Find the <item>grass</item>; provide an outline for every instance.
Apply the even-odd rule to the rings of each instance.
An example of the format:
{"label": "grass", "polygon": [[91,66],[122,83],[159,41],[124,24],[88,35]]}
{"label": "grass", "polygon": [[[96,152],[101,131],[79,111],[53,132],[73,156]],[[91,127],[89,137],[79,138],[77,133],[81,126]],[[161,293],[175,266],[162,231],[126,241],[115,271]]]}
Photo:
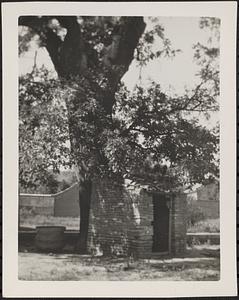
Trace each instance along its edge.
{"label": "grass", "polygon": [[210,249],[206,245],[204,248],[202,247],[189,249],[186,257],[179,258],[157,259],[142,259],[133,261],[128,268],[128,261],[124,258],[117,258],[93,257],[86,255],[58,254],[58,255],[31,253],[19,253],[19,280],[52,280],[56,281],[79,280],[125,280],[129,281],[146,280],[179,281],[212,281],[219,280],[220,267],[219,260],[219,247],[215,248],[215,246]]}
{"label": "grass", "polygon": [[193,233],[201,232],[218,233],[220,232],[220,220],[218,219],[205,219],[207,220],[200,221],[195,224],[192,226],[188,228],[188,232]]}
{"label": "grass", "polygon": [[[110,259],[102,257],[100,258],[95,257],[70,254],[49,254],[31,253],[26,251],[19,253],[19,280],[51,280],[55,281],[80,280],[121,280],[134,281],[138,280],[185,281],[210,281],[219,280],[220,271],[219,250],[219,245],[201,245],[189,248],[186,257],[169,259],[146,260],[142,260],[133,261],[128,269],[128,261],[123,258]],[[20,227],[34,228],[43,225],[59,225],[64,226],[69,230],[79,230],[79,218],[61,217],[38,215],[31,211],[20,210]],[[219,219],[214,220],[207,220],[198,222],[187,231],[189,232],[219,232]]]}

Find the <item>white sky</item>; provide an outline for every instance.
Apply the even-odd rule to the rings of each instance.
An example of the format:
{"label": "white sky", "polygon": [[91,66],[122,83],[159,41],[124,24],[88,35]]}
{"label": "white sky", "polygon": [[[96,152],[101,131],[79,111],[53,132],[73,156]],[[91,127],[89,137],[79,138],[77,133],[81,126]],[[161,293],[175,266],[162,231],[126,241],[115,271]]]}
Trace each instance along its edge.
{"label": "white sky", "polygon": [[[143,72],[143,81],[150,77],[161,84],[162,88],[166,90],[171,86],[174,88],[177,93],[181,93],[185,86],[192,87],[196,80],[195,75],[197,67],[193,59],[194,52],[192,48],[197,42],[206,43],[208,38],[208,33],[199,28],[199,18],[181,17],[160,17],[160,22],[163,26],[165,30],[165,36],[172,42],[172,48],[181,50],[173,59],[165,58],[160,58],[149,63]],[[135,73],[135,65],[133,62],[130,69],[127,73],[124,78],[128,85],[133,87],[137,80]]]}
{"label": "white sky", "polygon": [[[191,88],[196,82],[195,74],[197,71],[197,66],[193,59],[194,52],[192,48],[195,43],[199,42],[205,45],[209,37],[208,31],[199,28],[199,17],[159,17],[159,23],[164,27],[165,36],[171,41],[173,49],[180,49],[181,51],[172,59],[162,57],[151,62],[142,70],[142,84],[147,84],[147,79],[150,78],[161,84],[163,91],[167,91],[170,89],[179,94],[182,93],[185,87]],[[54,67],[48,54],[45,48],[37,49],[36,45],[32,42],[32,48],[22,56],[19,58],[19,69],[20,75],[31,71],[33,66],[35,51],[37,50],[37,66],[45,65],[49,69],[54,71]],[[139,79],[139,68],[138,70],[134,61],[133,61],[128,71],[123,78],[124,81],[129,89],[133,88]],[[213,126],[218,118],[216,113],[209,122],[204,120],[206,126]],[[147,27],[150,27],[149,23],[147,23]]]}

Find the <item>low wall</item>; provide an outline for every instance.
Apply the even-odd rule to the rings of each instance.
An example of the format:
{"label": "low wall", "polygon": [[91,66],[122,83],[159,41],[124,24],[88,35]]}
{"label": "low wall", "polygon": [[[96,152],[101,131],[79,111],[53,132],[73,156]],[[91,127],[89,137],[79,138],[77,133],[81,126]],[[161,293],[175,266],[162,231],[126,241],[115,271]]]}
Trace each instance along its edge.
{"label": "low wall", "polygon": [[219,218],[219,202],[217,201],[208,200],[208,201],[203,200],[203,201],[198,200],[197,203],[198,207],[200,207],[200,208],[203,212],[206,217],[206,218],[213,219]]}
{"label": "low wall", "polygon": [[197,190],[197,197],[198,201],[218,201],[219,203],[219,183],[212,183],[205,186],[199,187]]}
{"label": "low wall", "polygon": [[[212,245],[220,245],[220,234],[218,233],[208,234],[210,233],[187,233],[186,237],[187,239],[187,244],[189,247],[193,247],[195,245],[205,244],[206,243]],[[26,249],[31,252],[36,251],[35,246],[35,242],[36,230],[34,229],[26,231],[22,230],[18,232],[19,250],[22,251],[26,250]],[[69,230],[65,231],[65,237],[66,245],[62,252],[66,253],[68,252],[73,254],[79,235],[78,231],[67,231]]]}
{"label": "low wall", "polygon": [[54,211],[54,216],[63,217],[79,217],[80,213],[79,208],[79,186],[76,182],[76,184],[61,192],[54,195],[55,200]]}
{"label": "low wall", "polygon": [[211,219],[215,219],[219,218],[220,214],[220,210],[219,191],[219,182],[215,182],[217,183],[212,183],[205,186],[198,187],[196,191],[187,194],[187,200],[188,204],[192,204],[196,208],[194,209],[198,208],[202,211],[206,218]]}
{"label": "low wall", "polygon": [[19,204],[20,208],[26,208],[30,210],[33,210],[35,214],[45,215],[59,217],[79,217],[80,213],[79,208],[79,187],[77,183],[65,190],[56,194],[20,194],[19,199]]}
{"label": "low wall", "polygon": [[20,194],[19,201],[20,210],[22,208],[32,209],[36,214],[45,215],[54,215],[54,195],[34,194]]}
{"label": "low wall", "polygon": [[197,189],[197,204],[205,214],[206,218],[218,218],[219,216],[219,183],[213,183],[205,186],[203,186]]}

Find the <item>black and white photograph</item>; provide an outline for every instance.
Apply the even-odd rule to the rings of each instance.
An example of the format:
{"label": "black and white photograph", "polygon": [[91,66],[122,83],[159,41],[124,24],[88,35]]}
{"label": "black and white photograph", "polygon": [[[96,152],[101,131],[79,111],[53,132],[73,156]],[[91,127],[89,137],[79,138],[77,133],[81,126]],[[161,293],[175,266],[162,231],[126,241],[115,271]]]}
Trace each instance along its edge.
{"label": "black and white photograph", "polygon": [[59,13],[55,3],[56,11],[19,14],[17,21],[17,121],[17,184],[17,238],[17,281],[22,282],[69,282],[93,281],[122,282],[179,282],[220,282],[222,275],[221,210],[222,204],[222,177],[221,153],[223,120],[221,111],[223,91],[222,68],[222,19],[217,14],[167,15],[154,12],[150,14],[122,14],[112,9],[112,14],[81,13],[79,9],[70,14]]}

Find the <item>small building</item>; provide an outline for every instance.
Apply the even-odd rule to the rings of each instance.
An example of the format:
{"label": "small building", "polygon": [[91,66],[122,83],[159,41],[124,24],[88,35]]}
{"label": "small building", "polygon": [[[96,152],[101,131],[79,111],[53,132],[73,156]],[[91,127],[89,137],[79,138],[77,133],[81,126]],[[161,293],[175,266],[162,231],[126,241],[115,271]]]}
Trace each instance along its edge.
{"label": "small building", "polygon": [[154,257],[164,254],[177,256],[184,253],[186,246],[186,195],[177,193],[165,193],[158,191],[150,192],[146,189],[142,187],[132,188],[112,182],[108,180],[98,180],[93,182],[89,223],[88,242],[89,249],[92,254],[101,253],[104,255],[132,255],[138,257]]}

